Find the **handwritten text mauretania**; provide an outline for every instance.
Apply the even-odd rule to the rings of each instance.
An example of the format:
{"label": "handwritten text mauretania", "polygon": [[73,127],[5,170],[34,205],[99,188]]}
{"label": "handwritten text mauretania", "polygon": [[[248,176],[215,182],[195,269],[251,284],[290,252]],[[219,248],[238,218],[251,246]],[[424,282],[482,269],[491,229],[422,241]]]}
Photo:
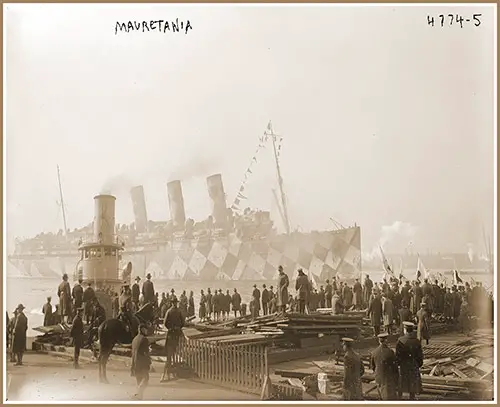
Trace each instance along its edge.
{"label": "handwritten text mauretania", "polygon": [[145,32],[156,31],[161,33],[172,32],[182,32],[186,34],[193,29],[190,20],[182,21],[177,18],[176,20],[160,20],[140,21],[116,22],[115,29],[115,35],[121,32],[129,33],[130,32]]}

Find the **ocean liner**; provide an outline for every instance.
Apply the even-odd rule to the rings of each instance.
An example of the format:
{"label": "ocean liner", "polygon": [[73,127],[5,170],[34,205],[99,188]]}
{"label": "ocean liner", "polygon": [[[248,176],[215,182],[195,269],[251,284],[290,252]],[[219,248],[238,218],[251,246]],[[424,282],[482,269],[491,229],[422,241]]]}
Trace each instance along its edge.
{"label": "ocean liner", "polygon": [[[119,278],[125,277],[121,270],[130,262],[133,268],[133,274],[142,276],[150,273],[154,279],[211,281],[216,280],[271,280],[276,278],[278,265],[282,265],[290,275],[301,267],[314,281],[323,281],[336,275],[348,279],[358,278],[361,273],[361,231],[359,226],[344,227],[337,224],[335,229],[305,233],[291,230],[279,162],[282,138],[274,133],[270,122],[259,142],[257,151],[267,143],[272,143],[279,187],[279,191],[273,191],[285,232],[280,234],[271,219],[269,211],[255,211],[249,208],[240,209],[247,176],[252,171],[249,166],[242,185],[232,205],[228,207],[221,173],[207,176],[207,197],[211,203],[212,213],[203,221],[197,222],[186,217],[181,180],[174,180],[167,183],[167,192],[170,210],[170,220],[162,222],[148,220],[144,188],[140,185],[131,188],[130,195],[132,200],[135,222],[129,225],[115,224],[114,215],[115,198],[106,193],[95,197],[96,207],[94,219],[88,226],[71,231],[66,228],[62,187],[60,191],[65,233],[62,229],[56,234],[43,232],[34,238],[16,241],[16,251],[8,257],[8,277],[59,278],[64,272],[75,278],[81,271],[79,264],[93,257],[105,257],[104,248],[93,247],[91,240],[100,238],[94,234],[97,226],[104,227],[104,222],[111,222],[114,231],[112,239],[119,265],[115,275]],[[107,216],[102,213],[106,206],[108,211]]]}

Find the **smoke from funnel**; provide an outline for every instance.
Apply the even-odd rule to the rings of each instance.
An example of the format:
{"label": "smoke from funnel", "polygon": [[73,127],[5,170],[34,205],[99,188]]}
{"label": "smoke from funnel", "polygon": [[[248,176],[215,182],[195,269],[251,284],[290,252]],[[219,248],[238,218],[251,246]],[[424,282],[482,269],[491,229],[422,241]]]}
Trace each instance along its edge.
{"label": "smoke from funnel", "polygon": [[382,226],[379,240],[372,250],[363,254],[363,260],[370,261],[381,258],[380,247],[385,250],[385,246],[389,244],[393,246],[398,246],[406,248],[411,245],[419,228],[408,223],[400,221],[396,221],[390,225]]}
{"label": "smoke from funnel", "polygon": [[216,160],[215,158],[211,158],[199,156],[186,161],[180,166],[169,174],[168,182],[172,181],[177,180],[185,181],[191,178],[200,177],[206,176],[207,174],[215,172],[219,168],[220,164],[220,160]]}

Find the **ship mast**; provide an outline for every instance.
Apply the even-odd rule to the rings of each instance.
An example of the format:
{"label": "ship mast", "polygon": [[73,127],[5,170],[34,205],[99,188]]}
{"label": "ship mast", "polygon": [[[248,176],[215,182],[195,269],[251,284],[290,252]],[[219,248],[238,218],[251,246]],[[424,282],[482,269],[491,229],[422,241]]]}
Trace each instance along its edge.
{"label": "ship mast", "polygon": [[282,209],[283,209],[283,219],[286,232],[288,235],[290,232],[290,225],[287,206],[286,201],[286,197],[284,191],[283,185],[283,181],[279,164],[277,151],[276,146],[276,141],[277,135],[273,133],[272,124],[270,120],[266,131],[265,132],[265,136],[270,136],[272,139],[274,155],[277,173],[279,187],[280,189]]}
{"label": "ship mast", "polygon": [[67,224],[66,219],[65,208],[64,204],[62,188],[61,184],[60,173],[59,165],[57,165],[58,185],[59,185],[60,199],[62,210],[63,217],[64,231],[64,236],[67,236]]}

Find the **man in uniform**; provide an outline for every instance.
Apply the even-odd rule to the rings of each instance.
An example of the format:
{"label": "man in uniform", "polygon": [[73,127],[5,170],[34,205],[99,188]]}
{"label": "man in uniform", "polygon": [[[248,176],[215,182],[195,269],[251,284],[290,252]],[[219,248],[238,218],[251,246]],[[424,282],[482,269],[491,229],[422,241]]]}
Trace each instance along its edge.
{"label": "man in uniform", "polygon": [[304,273],[302,269],[298,269],[298,276],[296,280],[296,285],[295,287],[298,292],[299,304],[299,313],[305,313],[306,305],[308,303],[310,292],[310,285],[309,281],[307,277]]}
{"label": "man in uniform", "polygon": [[383,333],[378,335],[379,343],[379,347],[374,350],[371,356],[370,365],[375,375],[375,380],[379,394],[382,400],[397,400],[397,390],[399,375],[396,356],[393,350],[388,347],[387,343],[388,333]]}
{"label": "man in uniform", "polygon": [[85,319],[87,324],[89,324],[91,320],[92,314],[92,302],[96,295],[94,290],[91,286],[91,282],[89,281],[83,295],[84,309]]}
{"label": "man in uniform", "polygon": [[382,304],[380,296],[377,292],[375,297],[371,299],[367,310],[367,314],[371,319],[371,324],[373,328],[375,337],[380,333],[380,329],[382,314]]}
{"label": "man in uniform", "polygon": [[364,373],[364,367],[360,357],[352,348],[353,342],[354,342],[352,338],[342,338],[343,344],[343,348],[345,352],[344,359],[344,375],[343,386],[344,400],[349,401],[357,401],[362,400],[362,385],[361,378]]}
{"label": "man in uniform", "polygon": [[419,394],[422,388],[420,372],[420,368],[423,364],[423,352],[421,343],[418,339],[414,330],[415,325],[411,322],[403,322],[405,331],[405,335],[399,338],[396,347],[396,356],[400,371],[399,394],[399,399],[401,399],[403,392],[409,393],[409,400],[415,400],[415,394]]}
{"label": "man in uniform", "polygon": [[74,286],[72,290],[73,305],[76,315],[76,310],[77,310],[82,307],[83,299],[83,295],[84,291],[82,285],[83,279],[79,278],[77,283]]}
{"label": "man in uniform", "polygon": [[83,343],[84,327],[82,319],[83,310],[82,306],[76,309],[76,315],[73,321],[70,333],[70,337],[73,338],[74,356],[73,365],[75,369],[79,369],[79,357],[81,348]]}
{"label": "man in uniform", "polygon": [[139,304],[140,290],[139,283],[141,279],[138,275],[135,279],[135,283],[132,286],[132,301],[136,306],[138,310],[139,308]]}
{"label": "man in uniform", "polygon": [[287,311],[286,310],[289,299],[288,289],[289,285],[289,281],[288,274],[284,273],[283,266],[279,265],[278,270],[279,274],[277,288],[277,305],[278,311],[283,313]]}
{"label": "man in uniform", "polygon": [[149,341],[147,338],[147,326],[144,324],[140,324],[138,333],[134,338],[132,342],[132,350],[131,375],[136,378],[137,388],[136,398],[142,399],[146,387],[147,387],[149,380],[149,374],[151,363],[151,359],[149,351]]}
{"label": "man in uniform", "polygon": [[417,312],[416,316],[418,321],[417,330],[417,338],[421,341],[425,340],[427,345],[429,344],[430,334],[430,315],[427,309],[427,305],[424,301],[421,304],[421,309]]}
{"label": "man in uniform", "polygon": [[[164,321],[165,328],[167,329],[166,344],[167,361],[165,365],[165,369],[161,379],[161,382],[170,379],[170,372],[168,368],[172,366],[172,359],[176,351],[182,333],[182,329],[184,326],[184,319],[177,305],[178,302],[176,296],[172,300],[172,306],[167,312]],[[168,376],[165,378],[165,373]]]}
{"label": "man in uniform", "polygon": [[144,297],[144,301],[145,303],[149,302],[153,304],[154,304],[156,299],[155,296],[154,284],[151,280],[152,275],[149,272],[146,277],[147,280],[143,283],[142,289],[142,293]]}
{"label": "man in uniform", "polygon": [[122,288],[122,293],[119,299],[120,310],[120,314],[118,318],[122,317],[126,325],[126,330],[131,332],[132,326],[132,318],[131,309],[132,305],[130,289],[129,283],[125,282]]}

